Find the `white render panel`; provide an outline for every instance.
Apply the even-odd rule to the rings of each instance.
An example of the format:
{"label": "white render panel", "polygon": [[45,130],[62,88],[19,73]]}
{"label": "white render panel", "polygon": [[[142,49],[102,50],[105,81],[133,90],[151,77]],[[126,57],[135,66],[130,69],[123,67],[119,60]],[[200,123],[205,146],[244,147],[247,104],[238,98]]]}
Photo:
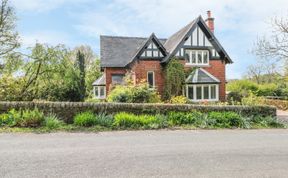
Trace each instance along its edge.
{"label": "white render panel", "polygon": [[184,45],[191,46],[191,36],[189,36],[185,43],[184,44]]}
{"label": "white render panel", "polygon": [[198,46],[197,43],[197,29],[196,27],[192,33],[193,42],[192,40],[192,46]]}
{"label": "white render panel", "polygon": [[199,46],[204,46],[204,38],[203,40],[204,36],[204,35],[201,29],[201,28],[198,27],[198,31],[199,35],[198,33],[199,37],[198,35]]}

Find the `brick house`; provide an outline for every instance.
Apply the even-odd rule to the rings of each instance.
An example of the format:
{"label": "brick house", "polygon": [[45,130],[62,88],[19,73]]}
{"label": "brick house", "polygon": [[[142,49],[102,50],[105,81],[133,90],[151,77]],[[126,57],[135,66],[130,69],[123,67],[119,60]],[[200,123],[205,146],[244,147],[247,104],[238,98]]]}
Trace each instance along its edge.
{"label": "brick house", "polygon": [[107,36],[100,36],[100,43],[101,49],[100,53],[101,67],[104,74],[93,83],[95,97],[104,100],[110,91],[111,85],[121,83],[125,74],[128,72],[131,74],[134,81],[136,83],[144,79],[148,82],[149,87],[156,89],[161,94],[163,94],[165,79],[163,70],[172,58],[176,58],[183,64],[185,69],[196,68],[186,79],[183,90],[186,97],[192,101],[225,101],[225,87],[226,81],[225,70],[226,64],[232,63],[231,59],[214,35],[214,18],[211,17],[211,11],[206,12],[208,16],[205,22],[201,16],[200,16],[171,36],[166,39],[159,39],[153,32],[149,38],[129,37]]}

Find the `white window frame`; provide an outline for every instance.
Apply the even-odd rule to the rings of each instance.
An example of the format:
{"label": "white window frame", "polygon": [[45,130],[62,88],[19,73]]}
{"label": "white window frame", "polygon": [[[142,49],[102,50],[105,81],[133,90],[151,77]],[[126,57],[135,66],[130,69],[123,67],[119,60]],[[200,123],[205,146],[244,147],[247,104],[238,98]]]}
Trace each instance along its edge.
{"label": "white window frame", "polygon": [[[219,84],[187,84],[186,87],[186,95],[187,99],[194,102],[211,101],[219,101]],[[208,86],[209,87],[208,92],[209,92],[209,96],[208,99],[204,99],[204,86]],[[216,95],[215,99],[212,99],[211,96],[211,87],[215,85]],[[197,99],[196,96],[197,98],[197,92],[196,88],[197,86],[201,86],[201,99]],[[188,87],[193,87],[193,99],[191,99],[189,98]]]}
{"label": "white window frame", "polygon": [[[154,89],[155,87],[155,72],[153,71],[147,71],[147,80],[148,86],[150,89]],[[152,73],[153,75],[153,85],[154,86],[150,87],[148,77],[149,73]]]}
{"label": "white window frame", "polygon": [[[185,52],[185,57],[187,53],[189,55],[189,59],[187,63],[186,61],[186,65],[201,66],[205,66],[209,65],[209,59],[210,57],[209,50],[196,50],[186,49]],[[192,61],[192,52],[195,52],[196,59],[194,64]],[[198,61],[198,54],[201,53],[202,61],[200,64]],[[207,53],[207,63],[204,63],[204,54]]]}
{"label": "white window frame", "polygon": [[[106,97],[106,86],[94,86],[94,97],[97,99],[105,99]],[[100,96],[101,90],[102,87],[104,90],[104,95],[102,96]],[[98,89],[96,93],[96,87]]]}

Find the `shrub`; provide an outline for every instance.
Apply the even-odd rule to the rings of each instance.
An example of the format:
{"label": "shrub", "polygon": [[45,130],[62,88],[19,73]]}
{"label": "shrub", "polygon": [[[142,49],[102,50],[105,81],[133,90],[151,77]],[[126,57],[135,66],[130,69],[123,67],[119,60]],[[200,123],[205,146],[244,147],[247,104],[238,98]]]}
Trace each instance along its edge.
{"label": "shrub", "polygon": [[196,120],[201,119],[203,118],[203,114],[199,112],[195,111],[191,112],[169,112],[168,116],[169,124],[173,126],[175,125],[179,126],[181,125],[194,124]]}
{"label": "shrub", "polygon": [[92,112],[88,111],[87,112],[83,112],[78,114],[74,117],[74,124],[78,126],[81,126],[88,127],[96,125],[97,121],[97,118],[96,117]]}
{"label": "shrub", "polygon": [[241,102],[243,105],[247,105],[251,106],[260,105],[264,103],[264,98],[260,97],[257,96],[250,92],[247,97],[243,97]]}
{"label": "shrub", "polygon": [[115,126],[119,128],[152,128],[153,125],[159,123],[156,118],[155,116],[149,115],[138,115],[123,112],[116,114],[114,117],[114,126]]}
{"label": "shrub", "polygon": [[126,81],[127,85],[118,85],[110,92],[108,98],[106,99],[110,102],[132,103],[157,103],[161,102],[160,96],[157,94],[155,90],[151,89],[149,89],[147,84],[145,81],[141,81],[140,83],[136,85],[132,84],[132,82]]}
{"label": "shrub", "polygon": [[112,127],[114,120],[113,116],[111,115],[106,115],[105,113],[101,113],[97,115],[96,114],[96,118],[95,125],[99,125],[104,127],[108,127],[108,128]]}
{"label": "shrub", "polygon": [[63,121],[59,120],[57,116],[53,114],[49,114],[51,115],[46,116],[44,122],[44,124],[43,125],[49,129],[56,129],[61,127],[64,123]]}
{"label": "shrub", "polygon": [[108,102],[116,102],[127,103],[132,102],[132,97],[130,88],[126,86],[118,85],[116,86],[110,91],[108,96],[107,99]]}
{"label": "shrub", "polygon": [[274,117],[268,117],[254,116],[256,117],[252,117],[251,122],[252,125],[254,125],[254,127],[267,128],[271,127],[272,128],[284,128],[284,124],[281,123],[277,121],[278,120]]}
{"label": "shrub", "polygon": [[234,80],[236,81],[232,81],[227,84],[227,90],[231,92],[236,92],[243,96],[247,96],[249,93],[250,92],[254,93],[255,94],[258,89],[258,85],[255,83],[251,81],[247,80]]}
{"label": "shrub", "polygon": [[255,94],[258,96],[273,96],[277,95],[277,92],[278,88],[276,84],[270,83],[271,84],[266,84],[258,85],[258,89]]}
{"label": "shrub", "polygon": [[22,113],[21,117],[16,120],[16,126],[23,127],[40,127],[44,120],[44,113],[36,108],[32,110],[26,110],[22,111]]}
{"label": "shrub", "polygon": [[140,83],[135,86],[133,86],[131,87],[132,99],[132,103],[157,103],[161,102],[160,96],[158,95],[154,89],[150,89],[147,84],[146,81],[141,81]]}
{"label": "shrub", "polygon": [[0,115],[0,126],[5,126],[12,127],[16,125],[17,124],[16,121],[18,121],[22,116],[21,111],[18,111],[14,109],[10,110],[8,113],[4,113]]}
{"label": "shrub", "polygon": [[211,120],[215,120],[215,127],[223,128],[240,127],[241,120],[241,116],[238,114],[234,112],[209,112],[208,115],[208,119]]}
{"label": "shrub", "polygon": [[240,94],[240,92],[234,91],[231,92],[230,91],[227,97],[227,100],[229,104],[233,104],[240,103],[242,101],[243,95]]}
{"label": "shrub", "polygon": [[185,96],[181,95],[179,96],[174,96],[170,99],[170,103],[175,104],[185,104],[189,101],[188,100]]}

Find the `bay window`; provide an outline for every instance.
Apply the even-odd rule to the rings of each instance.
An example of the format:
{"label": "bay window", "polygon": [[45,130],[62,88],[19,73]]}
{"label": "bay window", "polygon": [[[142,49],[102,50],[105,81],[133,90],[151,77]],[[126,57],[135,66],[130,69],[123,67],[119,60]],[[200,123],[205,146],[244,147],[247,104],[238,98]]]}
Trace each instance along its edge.
{"label": "bay window", "polygon": [[219,98],[218,93],[219,89],[218,88],[218,84],[187,84],[186,87],[186,95],[189,100],[194,101],[218,101]]}
{"label": "bay window", "polygon": [[208,65],[209,63],[209,51],[207,50],[192,50],[186,49],[185,52],[186,64],[191,65]]}
{"label": "bay window", "polygon": [[94,86],[94,94],[95,98],[100,99],[105,99],[106,97],[106,87],[104,86]]}

